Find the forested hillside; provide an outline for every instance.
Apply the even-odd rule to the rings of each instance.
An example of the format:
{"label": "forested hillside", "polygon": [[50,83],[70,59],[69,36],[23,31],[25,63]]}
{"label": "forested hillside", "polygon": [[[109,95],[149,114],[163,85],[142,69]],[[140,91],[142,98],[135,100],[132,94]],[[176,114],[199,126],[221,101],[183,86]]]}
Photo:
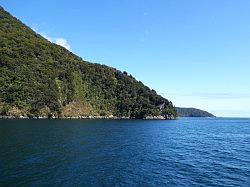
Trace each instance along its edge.
{"label": "forested hillside", "polygon": [[48,41],[12,16],[2,8],[0,6],[0,115],[17,117],[22,116],[30,116],[28,117],[41,116],[71,117],[78,116],[111,116],[135,118],[143,118],[156,116],[160,116],[167,119],[176,117],[177,113],[172,103],[158,94],[130,75],[110,67],[103,65],[86,62],[79,57],[62,47]]}
{"label": "forested hillside", "polygon": [[184,108],[176,107],[177,112],[179,117],[216,117],[213,114],[209,113],[209,112],[194,108]]}

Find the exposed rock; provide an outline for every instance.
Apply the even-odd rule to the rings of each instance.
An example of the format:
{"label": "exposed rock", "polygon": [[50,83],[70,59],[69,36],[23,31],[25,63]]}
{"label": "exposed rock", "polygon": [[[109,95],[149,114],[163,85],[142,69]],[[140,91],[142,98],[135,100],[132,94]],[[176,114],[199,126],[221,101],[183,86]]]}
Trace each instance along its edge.
{"label": "exposed rock", "polygon": [[86,104],[82,102],[72,101],[74,102],[72,102],[67,105],[63,107],[62,112],[62,116],[65,117],[69,117],[86,116],[90,116],[88,115],[92,114],[92,107],[88,104]]}
{"label": "exposed rock", "polygon": [[23,116],[22,111],[23,110],[18,109],[20,108],[14,107],[10,109],[7,113],[8,116],[12,116],[16,118],[20,118],[18,117]]}

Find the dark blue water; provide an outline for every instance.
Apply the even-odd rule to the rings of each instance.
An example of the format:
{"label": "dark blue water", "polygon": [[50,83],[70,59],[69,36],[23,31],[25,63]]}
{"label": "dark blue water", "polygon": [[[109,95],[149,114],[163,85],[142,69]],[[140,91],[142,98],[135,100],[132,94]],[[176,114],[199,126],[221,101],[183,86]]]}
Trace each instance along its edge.
{"label": "dark blue water", "polygon": [[250,119],[219,118],[215,119],[197,118],[183,118],[178,120],[168,121],[132,120],[0,120],[0,186],[126,186],[246,186],[250,186]]}

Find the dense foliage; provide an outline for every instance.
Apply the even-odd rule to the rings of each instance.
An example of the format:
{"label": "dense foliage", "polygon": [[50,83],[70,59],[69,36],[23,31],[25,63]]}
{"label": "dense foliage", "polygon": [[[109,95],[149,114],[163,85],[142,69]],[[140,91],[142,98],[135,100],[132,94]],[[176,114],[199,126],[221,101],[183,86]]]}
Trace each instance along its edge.
{"label": "dense foliage", "polygon": [[104,65],[90,63],[83,60],[64,48],[48,41],[12,16],[2,8],[0,8],[0,115],[16,115],[45,116],[51,115],[60,116],[93,115],[109,115],[139,118],[143,118],[147,116],[171,115],[176,117],[176,112],[171,102],[160,96],[154,91],[145,86],[126,73]]}
{"label": "dense foliage", "polygon": [[182,108],[176,107],[176,111],[177,109],[178,116],[183,117],[216,117],[213,114],[209,113],[209,112],[194,108]]}

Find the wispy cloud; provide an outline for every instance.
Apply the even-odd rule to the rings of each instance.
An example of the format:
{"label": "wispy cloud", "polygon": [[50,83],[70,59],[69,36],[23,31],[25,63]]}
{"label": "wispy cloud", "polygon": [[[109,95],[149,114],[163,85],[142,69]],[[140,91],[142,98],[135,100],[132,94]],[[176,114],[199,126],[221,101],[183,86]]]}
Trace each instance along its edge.
{"label": "wispy cloud", "polygon": [[222,116],[227,117],[229,116],[234,117],[238,116],[239,117],[250,117],[250,93],[248,92],[213,92],[215,93],[209,92],[181,92],[173,92],[169,93],[161,93],[161,95],[171,100],[175,105],[175,106],[186,107],[192,107],[197,108],[208,111],[217,116]]}
{"label": "wispy cloud", "polygon": [[49,41],[52,42],[53,42],[53,39],[46,34],[44,33],[39,33],[39,34]]}
{"label": "wispy cloud", "polygon": [[221,99],[235,99],[250,98],[250,93],[200,93],[202,94],[197,94],[197,96],[198,96],[206,98]]}
{"label": "wispy cloud", "polygon": [[250,113],[249,110],[236,109],[236,110],[225,109],[215,110],[211,109],[210,112],[217,115],[217,116],[226,117],[245,117],[249,118],[250,117]]}
{"label": "wispy cloud", "polygon": [[70,44],[68,42],[65,38],[60,37],[56,38],[58,37],[51,37],[46,34],[47,33],[39,32],[37,29],[33,28],[31,29],[38,33],[49,41],[56,44],[61,46],[67,49],[67,50],[71,50]]}
{"label": "wispy cloud", "polygon": [[202,93],[160,93],[163,95],[179,96],[188,97],[197,97],[207,99],[241,99],[250,98],[250,93],[204,93],[200,92]]}
{"label": "wispy cloud", "polygon": [[55,43],[66,48],[66,49],[70,50],[70,46],[66,39],[62,38],[55,38],[54,41],[55,39]]}

